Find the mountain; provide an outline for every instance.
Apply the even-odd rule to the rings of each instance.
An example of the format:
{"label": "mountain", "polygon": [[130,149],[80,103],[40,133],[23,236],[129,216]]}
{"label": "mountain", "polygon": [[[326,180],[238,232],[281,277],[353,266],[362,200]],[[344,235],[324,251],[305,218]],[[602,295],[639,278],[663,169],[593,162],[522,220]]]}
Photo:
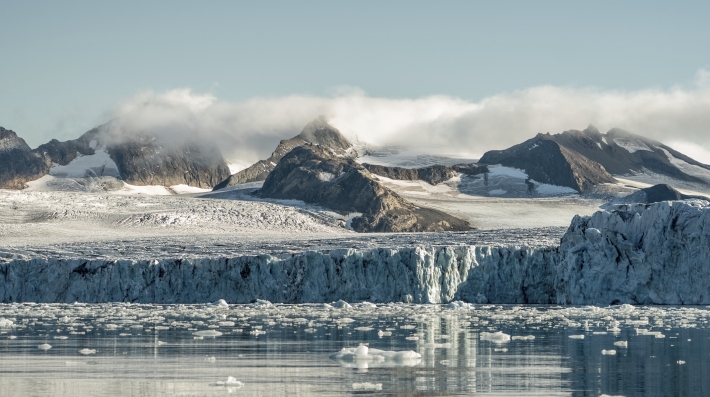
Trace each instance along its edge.
{"label": "mountain", "polygon": [[51,164],[47,162],[45,157],[33,151],[22,138],[18,137],[14,131],[5,129],[0,126],[0,188],[9,189],[20,189],[24,188],[26,182],[40,178],[48,172]]}
{"label": "mountain", "polygon": [[609,174],[603,166],[577,152],[566,147],[551,139],[549,135],[538,134],[537,136],[522,143],[503,150],[495,150],[486,152],[477,163],[487,165],[500,165],[524,170],[530,180],[551,185],[569,187],[581,193],[595,185],[605,183],[612,183],[616,180]]}
{"label": "mountain", "polygon": [[525,171],[531,180],[554,185],[570,187],[581,193],[595,185],[615,182],[615,177],[626,178],[648,183],[668,182],[690,188],[710,189],[710,166],[700,163],[685,155],[659,142],[615,128],[602,135],[595,127],[590,126],[584,130],[571,130],[556,134],[540,134],[529,140],[504,150],[489,151],[481,157],[478,164],[497,165],[516,168]]}
{"label": "mountain", "polygon": [[666,184],[659,184],[650,187],[641,189],[621,199],[622,202],[627,203],[643,203],[650,204],[665,201],[672,201],[694,199],[708,200],[707,197],[683,194],[671,186]]}
{"label": "mountain", "polygon": [[267,176],[262,188],[256,192],[257,197],[300,200],[327,208],[343,214],[360,214],[351,220],[352,229],[359,232],[417,232],[452,231],[470,230],[471,226],[465,221],[437,210],[415,206],[376,181],[367,169],[353,160],[342,156],[335,150],[318,145],[306,144],[293,149],[281,159],[272,172]]}
{"label": "mountain", "polygon": [[247,168],[236,173],[230,176],[214,187],[214,190],[222,189],[227,187],[250,182],[264,181],[280,160],[295,147],[302,146],[308,143],[321,145],[332,150],[339,156],[348,157],[356,157],[357,153],[355,152],[351,143],[335,128],[330,125],[323,116],[320,116],[306,125],[299,135],[286,140],[282,140],[269,158],[265,160],[261,160]]}
{"label": "mountain", "polygon": [[602,165],[609,173],[619,176],[649,172],[678,180],[703,184],[710,184],[710,166],[701,163],[661,143],[617,128],[613,128],[605,134],[600,133],[595,127],[591,126],[582,131],[572,130],[553,135],[546,135],[545,137]]}
{"label": "mountain", "polygon": [[119,138],[114,135],[110,123],[90,130],[77,139],[61,142],[55,139],[32,150],[26,143],[13,132],[0,127],[0,188],[23,189],[27,183],[49,174],[57,178],[72,179],[80,186],[87,186],[83,178],[118,178],[132,185],[156,185],[169,186],[182,184],[203,188],[211,188],[229,175],[229,169],[216,144],[196,141],[173,142],[168,139],[142,134],[130,134]]}

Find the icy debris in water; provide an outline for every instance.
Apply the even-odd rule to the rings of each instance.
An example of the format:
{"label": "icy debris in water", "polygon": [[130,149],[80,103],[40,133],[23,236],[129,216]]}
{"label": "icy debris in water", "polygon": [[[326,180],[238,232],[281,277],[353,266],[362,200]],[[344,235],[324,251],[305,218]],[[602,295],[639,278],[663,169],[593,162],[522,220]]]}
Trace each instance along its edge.
{"label": "icy debris in water", "polygon": [[582,334],[578,335],[570,335],[569,338],[572,339],[584,339],[584,335]]}
{"label": "icy debris in water", "polygon": [[251,331],[250,330],[249,334],[254,335],[256,336],[261,335],[266,333],[266,331],[263,331],[259,329],[255,329]]}
{"label": "icy debris in water", "polygon": [[494,348],[494,351],[497,352],[506,352],[509,350],[506,348]]}
{"label": "icy debris in water", "polygon": [[44,343],[46,344],[41,344],[37,346],[38,349],[46,351],[52,348],[52,346],[48,344]]}
{"label": "icy debris in water", "polygon": [[376,309],[377,307],[376,305],[370,302],[362,302],[356,305],[358,308],[367,309]]}
{"label": "icy debris in water", "polygon": [[335,302],[330,305],[334,308],[341,308],[339,309],[347,308],[351,308],[352,306],[348,303],[341,299],[336,302]]}
{"label": "icy debris in water", "polygon": [[118,327],[118,325],[116,324],[106,324],[104,328],[107,330],[116,330]]}
{"label": "icy debris in water", "polygon": [[0,318],[0,328],[9,328],[13,326],[14,324],[14,322],[8,319],[2,318]]}
{"label": "icy debris in water", "polygon": [[219,381],[214,384],[217,386],[225,386],[233,388],[241,388],[243,385],[243,383],[237,380],[233,377],[229,376],[226,381]]}
{"label": "icy debris in water", "polygon": [[97,353],[95,349],[91,349],[85,348],[80,350],[79,349],[79,354],[85,355],[89,355]]}
{"label": "icy debris in water", "polygon": [[214,306],[223,307],[229,307],[228,303],[223,299],[219,299],[218,301],[214,302],[213,303]]}
{"label": "icy debris in water", "polygon": [[601,351],[602,355],[616,355],[616,350],[603,350]]}
{"label": "icy debris in water", "polygon": [[13,335],[9,336],[8,335],[8,339],[11,339],[12,340],[17,338],[17,336]]}
{"label": "icy debris in water", "polygon": [[414,341],[419,340],[419,337],[417,336],[410,336],[405,338],[406,340],[410,340]]}
{"label": "icy debris in water", "polygon": [[378,335],[381,339],[384,336],[391,336],[392,334],[392,332],[390,331],[384,331],[380,330],[378,331]]}
{"label": "icy debris in water", "polygon": [[354,328],[354,330],[359,331],[365,332],[373,330],[373,328],[371,327],[364,326],[362,327],[358,327]]}
{"label": "icy debris in water", "polygon": [[196,340],[202,340],[205,338],[202,336],[193,336],[193,339]]}
{"label": "icy debris in water", "polygon": [[365,382],[363,383],[353,383],[352,386],[353,390],[382,390],[382,385],[381,383],[373,384],[375,383]]}
{"label": "icy debris in water", "polygon": [[65,340],[69,338],[66,336],[55,336],[52,338],[60,340]]}
{"label": "icy debris in water", "polygon": [[413,351],[387,351],[376,349],[372,349],[365,345],[361,345],[356,348],[344,348],[339,352],[331,355],[330,358],[334,360],[345,361],[383,362],[387,361],[403,365],[414,365],[420,361],[421,355]]}
{"label": "icy debris in water", "polygon": [[223,335],[223,333],[215,330],[206,330],[198,331],[193,333],[194,336],[207,337],[217,337]]}
{"label": "icy debris in water", "polygon": [[216,358],[213,356],[206,356],[204,360],[204,361],[211,362],[216,362]]}
{"label": "icy debris in water", "polygon": [[511,340],[511,336],[502,332],[503,331],[497,331],[492,333],[486,332],[481,332],[480,337],[481,341],[485,340],[490,341],[496,343],[500,343],[507,342]]}
{"label": "icy debris in water", "polygon": [[616,341],[618,342],[614,342],[614,346],[620,347],[623,348],[628,348],[628,341]]}
{"label": "icy debris in water", "polygon": [[221,321],[223,322],[218,322],[218,325],[221,327],[232,327],[236,324],[234,322],[230,321]]}
{"label": "icy debris in water", "polygon": [[306,328],[304,331],[304,332],[309,333],[315,333],[316,331],[316,329],[312,328]]}
{"label": "icy debris in water", "polygon": [[595,331],[591,334],[596,335],[607,335],[607,332],[605,331]]}
{"label": "icy debris in water", "polygon": [[156,343],[157,346],[162,346],[166,344],[166,342],[160,341],[158,340]]}
{"label": "icy debris in water", "polygon": [[462,301],[455,301],[448,303],[445,307],[448,309],[457,310],[470,309],[474,306],[470,304]]}
{"label": "icy debris in water", "polygon": [[271,307],[273,307],[273,305],[270,301],[261,299],[257,299],[255,303],[256,306]]}
{"label": "icy debris in water", "polygon": [[127,333],[120,333],[119,336],[121,337],[130,336],[133,334]]}
{"label": "icy debris in water", "polygon": [[679,360],[678,359],[677,364],[682,365],[686,363],[684,360]]}
{"label": "icy debris in water", "polygon": [[511,339],[514,340],[534,340],[535,338],[536,337],[532,335],[529,335],[525,336],[512,336]]}
{"label": "icy debris in water", "polygon": [[398,328],[408,330],[414,329],[417,327],[414,325],[403,325]]}

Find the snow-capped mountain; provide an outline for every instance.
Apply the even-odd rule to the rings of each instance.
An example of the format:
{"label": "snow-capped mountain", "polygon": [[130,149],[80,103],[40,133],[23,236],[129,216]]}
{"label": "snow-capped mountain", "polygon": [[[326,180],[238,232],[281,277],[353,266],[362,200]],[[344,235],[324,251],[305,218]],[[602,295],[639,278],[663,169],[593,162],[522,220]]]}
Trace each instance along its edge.
{"label": "snow-capped mountain", "polygon": [[228,187],[244,183],[264,181],[269,174],[283,157],[296,147],[302,146],[308,143],[321,145],[334,151],[339,155],[350,158],[357,157],[357,152],[353,149],[353,145],[335,128],[331,126],[323,116],[320,116],[305,126],[299,135],[286,140],[282,140],[268,159],[259,161],[249,167],[230,176],[214,187],[214,191]]}
{"label": "snow-capped mountain", "polygon": [[[163,186],[184,185],[202,188],[210,188],[229,176],[229,169],[216,144],[211,142],[184,141],[176,142],[150,135],[134,134],[118,138],[112,135],[110,123],[90,130],[77,139],[61,142],[55,139],[33,150],[12,131],[0,128],[0,188],[23,189],[28,183],[44,177],[45,180],[34,184],[42,184],[46,189],[71,190],[111,190],[122,187],[119,179],[130,185],[146,186],[151,185]],[[93,183],[100,178],[102,183]]]}

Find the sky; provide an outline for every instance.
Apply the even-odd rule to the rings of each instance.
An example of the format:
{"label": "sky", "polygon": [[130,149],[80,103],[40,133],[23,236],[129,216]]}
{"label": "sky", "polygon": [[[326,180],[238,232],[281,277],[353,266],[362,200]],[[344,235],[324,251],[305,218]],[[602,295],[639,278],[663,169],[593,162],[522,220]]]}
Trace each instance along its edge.
{"label": "sky", "polygon": [[412,143],[424,147],[434,145],[466,154],[480,155],[484,150],[506,147],[539,132],[559,132],[595,124],[603,131],[616,126],[668,143],[678,144],[701,161],[710,162],[710,93],[710,23],[710,2],[606,1],[575,2],[561,1],[428,1],[298,1],[223,2],[169,1],[1,1],[0,9],[0,126],[14,130],[33,147],[52,139],[68,140],[118,116],[140,129],[153,125],[230,142],[225,155],[245,163],[265,156],[279,140],[295,135],[306,122],[323,113],[348,136],[384,144]]}

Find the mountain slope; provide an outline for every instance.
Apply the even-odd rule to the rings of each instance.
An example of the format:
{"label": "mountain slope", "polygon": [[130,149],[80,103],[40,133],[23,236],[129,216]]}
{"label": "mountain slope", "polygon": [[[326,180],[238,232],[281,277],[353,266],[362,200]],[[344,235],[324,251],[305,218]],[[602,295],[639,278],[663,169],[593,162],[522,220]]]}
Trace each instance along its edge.
{"label": "mountain slope", "polygon": [[459,230],[471,230],[470,225],[465,221],[437,210],[415,206],[379,183],[372,176],[363,166],[350,159],[338,156],[337,152],[321,146],[309,144],[293,148],[278,164],[266,179],[263,186],[256,194],[260,197],[282,199],[294,199],[322,206],[344,214],[360,213],[361,215],[352,219],[352,229],[361,232],[407,232]]}
{"label": "mountain slope", "polygon": [[295,147],[302,146],[308,143],[321,145],[332,150],[340,156],[349,157],[355,157],[352,144],[336,129],[328,124],[324,117],[320,116],[305,126],[299,135],[286,140],[282,140],[269,158],[265,160],[261,160],[247,168],[236,173],[230,176],[214,187],[214,191],[228,187],[249,182],[264,181],[280,160]]}
{"label": "mountain slope", "polygon": [[616,180],[599,164],[568,148],[550,139],[549,135],[538,134],[536,137],[504,150],[496,150],[487,152],[479,159],[479,164],[492,165],[501,165],[524,170],[530,179],[540,183],[569,187],[581,193],[595,185],[603,183],[612,183]]}
{"label": "mountain slope", "polygon": [[14,131],[5,129],[0,126],[0,188],[9,189],[20,189],[24,188],[26,182],[40,178],[48,172],[51,164],[45,157],[33,151],[22,138],[18,137]]}

